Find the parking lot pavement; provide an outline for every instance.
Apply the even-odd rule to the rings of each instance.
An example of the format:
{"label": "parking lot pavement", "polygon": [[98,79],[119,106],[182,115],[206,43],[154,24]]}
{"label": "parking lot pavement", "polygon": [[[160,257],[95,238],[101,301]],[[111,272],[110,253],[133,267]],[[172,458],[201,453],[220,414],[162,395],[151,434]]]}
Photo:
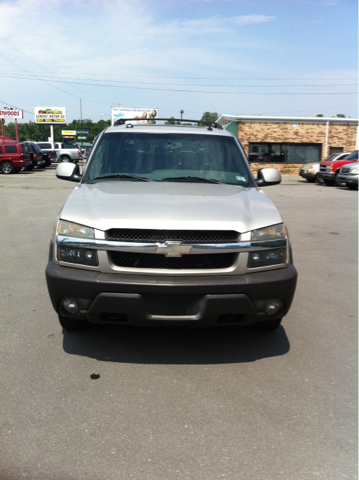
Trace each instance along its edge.
{"label": "parking lot pavement", "polygon": [[172,329],[142,329],[105,326],[78,333],[62,332],[48,297],[44,274],[54,219],[75,184],[56,180],[53,167],[43,172],[0,177],[1,210],[0,305],[0,330],[2,389],[1,431],[2,457],[0,477],[9,480],[27,479],[82,480],[125,479],[148,480],[167,479],[332,480],[357,479],[357,192],[342,188],[309,184],[301,179],[285,178],[282,184],[264,189],[278,207],[289,229],[299,280],[292,308],[277,331],[267,334],[236,328],[198,330]]}

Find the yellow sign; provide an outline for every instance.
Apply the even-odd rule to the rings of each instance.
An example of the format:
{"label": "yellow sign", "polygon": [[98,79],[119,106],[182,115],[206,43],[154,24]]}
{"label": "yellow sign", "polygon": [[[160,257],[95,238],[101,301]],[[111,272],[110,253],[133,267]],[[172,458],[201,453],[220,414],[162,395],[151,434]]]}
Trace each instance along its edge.
{"label": "yellow sign", "polygon": [[74,136],[76,135],[76,131],[70,130],[62,130],[62,135],[65,136],[63,135],[69,136],[67,135]]}
{"label": "yellow sign", "polygon": [[35,123],[56,124],[61,124],[66,125],[66,107],[35,107],[34,112],[35,119]]}

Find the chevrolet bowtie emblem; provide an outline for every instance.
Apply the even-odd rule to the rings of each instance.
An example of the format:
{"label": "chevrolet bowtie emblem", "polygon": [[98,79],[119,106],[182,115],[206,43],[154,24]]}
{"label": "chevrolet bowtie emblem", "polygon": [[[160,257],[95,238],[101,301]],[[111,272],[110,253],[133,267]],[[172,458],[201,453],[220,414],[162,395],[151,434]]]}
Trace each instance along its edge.
{"label": "chevrolet bowtie emblem", "polygon": [[164,254],[168,257],[181,257],[183,253],[184,254],[188,254],[191,250],[193,246],[184,245],[183,246],[181,242],[173,242],[169,241],[163,244],[160,244],[157,246],[156,253],[160,253]]}

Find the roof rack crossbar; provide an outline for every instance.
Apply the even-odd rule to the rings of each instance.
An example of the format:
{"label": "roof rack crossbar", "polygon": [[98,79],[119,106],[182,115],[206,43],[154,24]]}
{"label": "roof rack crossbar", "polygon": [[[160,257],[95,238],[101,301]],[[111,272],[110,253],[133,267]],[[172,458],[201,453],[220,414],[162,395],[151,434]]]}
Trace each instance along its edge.
{"label": "roof rack crossbar", "polygon": [[210,130],[212,128],[211,127],[219,129],[223,129],[222,125],[219,124],[215,122],[211,122],[199,120],[180,119],[170,118],[154,118],[146,119],[134,118],[126,119],[122,118],[120,119],[119,119],[114,122],[114,126],[124,125],[127,122],[139,122],[148,120],[149,121],[163,121],[178,122],[185,123],[183,122],[202,124],[200,125],[208,126]]}

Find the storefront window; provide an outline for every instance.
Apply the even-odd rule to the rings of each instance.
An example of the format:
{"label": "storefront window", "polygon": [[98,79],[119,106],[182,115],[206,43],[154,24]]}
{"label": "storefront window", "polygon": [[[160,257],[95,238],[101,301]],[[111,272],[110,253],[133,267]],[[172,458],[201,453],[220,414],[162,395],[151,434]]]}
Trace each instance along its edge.
{"label": "storefront window", "polygon": [[276,163],[296,163],[300,164],[314,162],[320,162],[321,154],[321,144],[301,144],[279,143],[249,143],[249,159],[251,162]]}

